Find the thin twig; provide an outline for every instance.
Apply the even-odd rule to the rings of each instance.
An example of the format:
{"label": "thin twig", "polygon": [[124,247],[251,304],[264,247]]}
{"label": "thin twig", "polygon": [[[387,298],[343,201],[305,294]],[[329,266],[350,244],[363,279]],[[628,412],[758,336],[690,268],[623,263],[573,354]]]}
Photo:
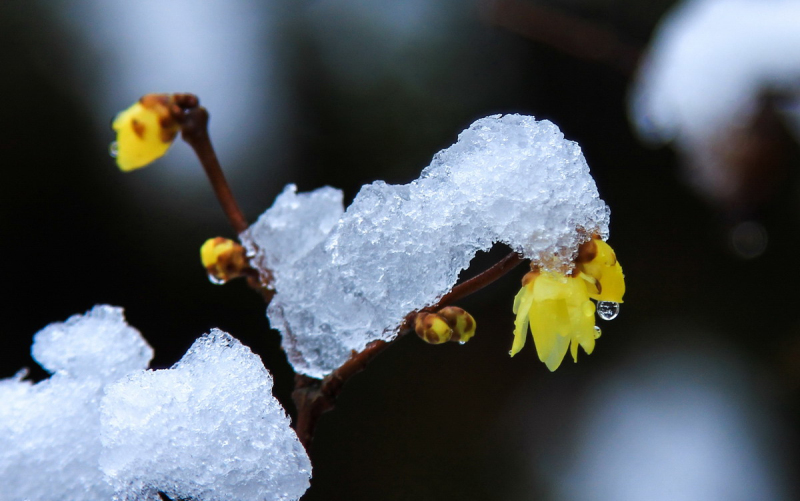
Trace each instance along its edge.
{"label": "thin twig", "polygon": [[488,269],[476,276],[456,286],[448,293],[444,295],[436,305],[430,309],[436,310],[449,305],[463,298],[480,290],[506,274],[525,260],[517,252],[512,252],[506,256],[500,261]]}
{"label": "thin twig", "polygon": [[[334,408],[336,400],[346,382],[356,374],[364,370],[369,362],[379,355],[391,343],[377,340],[368,344],[364,350],[353,353],[350,359],[322,380],[315,379],[297,373],[295,377],[295,388],[292,395],[297,411],[295,430],[302,444],[308,449],[313,438],[319,418],[325,412]],[[209,115],[206,109],[200,106],[196,96],[189,94],[176,94],[172,96],[174,104],[172,115],[181,126],[183,139],[193,148],[205,170],[220,203],[238,235],[247,229],[248,225],[231,192],[211,143],[207,128]],[[483,288],[503,276],[524,260],[516,253],[511,253],[489,269],[455,287],[438,302],[425,310],[435,311]],[[261,282],[259,274],[251,268],[245,273],[251,287],[261,292],[266,302],[270,302],[274,291]],[[398,338],[409,333],[418,312],[411,312],[398,328]]]}
{"label": "thin twig", "polygon": [[197,98],[189,94],[176,94],[174,98],[179,109],[179,114],[175,117],[181,125],[182,137],[194,150],[210,181],[219,202],[237,234],[241,233],[248,228],[248,224],[234,197],[222,170],[208,133],[209,112],[203,107],[198,105]]}
{"label": "thin twig", "polygon": [[329,375],[322,380],[314,379],[298,373],[295,377],[295,389],[292,394],[297,410],[297,417],[294,428],[302,444],[308,450],[313,438],[319,418],[325,412],[334,408],[336,400],[344,385],[351,377],[365,369],[368,363],[391,344],[379,339],[368,344],[366,348],[360,352],[354,352],[350,359]]}
{"label": "thin twig", "polygon": [[577,58],[603,63],[616,69],[627,76],[632,75],[636,68],[642,52],[641,48],[624,41],[610,29],[598,25],[534,3],[517,0],[482,0],[481,4],[483,16],[488,23],[505,29],[554,48]]}
{"label": "thin twig", "polygon": [[[322,380],[315,379],[299,374],[295,378],[295,389],[292,395],[297,411],[297,418],[295,422],[295,430],[301,442],[308,450],[313,438],[318,421],[322,414],[335,407],[336,400],[346,382],[352,377],[365,369],[368,364],[389,346],[389,342],[377,340],[372,342],[361,352],[354,352],[349,360]],[[435,305],[424,309],[434,311],[476,292],[502,277],[525,260],[514,251],[491,267],[478,275],[456,286]],[[409,333],[418,312],[413,312],[408,315],[398,331],[396,339]]]}

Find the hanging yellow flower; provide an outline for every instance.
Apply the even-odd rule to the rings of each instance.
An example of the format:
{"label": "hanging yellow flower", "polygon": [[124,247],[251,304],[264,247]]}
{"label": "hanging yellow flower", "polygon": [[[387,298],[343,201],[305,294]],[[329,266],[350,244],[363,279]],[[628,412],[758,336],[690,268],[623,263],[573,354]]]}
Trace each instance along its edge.
{"label": "hanging yellow flower", "polygon": [[553,272],[530,271],[523,279],[523,286],[515,298],[513,310],[516,315],[514,341],[510,353],[512,357],[521,350],[525,344],[529,327],[532,334],[539,358],[552,372],[559,367],[570,346],[573,359],[577,361],[578,345],[582,346],[586,354],[591,354],[600,331],[595,326],[595,306],[591,299],[620,303],[625,290],[624,275],[613,251],[610,246],[598,238],[594,238],[580,247],[575,270],[569,275]]}
{"label": "hanging yellow flower", "polygon": [[169,96],[165,94],[148,94],[126,110],[119,113],[113,121],[112,128],[117,132],[116,141],[112,147],[112,153],[116,158],[118,167],[125,172],[143,167],[151,163],[165,154],[174,140],[179,130],[179,126],[172,117],[170,110],[171,101]]}

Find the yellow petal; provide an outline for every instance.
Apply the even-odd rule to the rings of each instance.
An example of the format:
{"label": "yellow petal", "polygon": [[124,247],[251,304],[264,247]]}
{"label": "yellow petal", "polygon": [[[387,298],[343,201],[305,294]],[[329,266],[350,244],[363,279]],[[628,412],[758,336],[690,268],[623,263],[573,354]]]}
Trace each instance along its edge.
{"label": "yellow petal", "polygon": [[625,290],[624,274],[613,250],[606,242],[598,238],[586,244],[594,248],[590,260],[578,263],[577,270],[594,279],[594,284],[587,278],[590,297],[595,300],[622,303]]}
{"label": "yellow petal", "polygon": [[522,287],[515,298],[514,307],[514,313],[516,314],[514,335],[514,339],[510,353],[512,357],[518,353],[524,346],[526,342],[529,323],[529,311],[534,299],[532,283]]}
{"label": "yellow petal", "polygon": [[602,289],[599,294],[592,295],[592,298],[599,301],[607,301],[611,302],[622,303],[625,292],[625,288],[624,275],[620,264],[617,262],[614,266],[604,270],[602,276],[598,281],[602,285]]}
{"label": "yellow petal", "polygon": [[595,278],[581,273],[571,276],[553,272],[541,272],[534,281],[530,281],[520,290],[515,299],[514,310],[516,314],[515,339],[512,349],[512,356],[520,350],[525,342],[526,329],[530,328],[539,358],[551,371],[555,371],[560,365],[570,347],[573,358],[577,360],[578,347],[582,346],[587,353],[593,352],[596,337],[595,322],[595,305],[590,299],[590,287]]}
{"label": "yellow petal", "polygon": [[577,350],[579,345],[589,352],[594,348],[594,323],[595,307],[589,298],[586,280],[578,276],[570,277],[554,273],[545,273],[537,281],[534,291],[535,300],[531,308],[529,316],[530,326],[540,359],[552,372],[559,367],[567,351],[571,348],[573,358],[577,359]]}
{"label": "yellow petal", "polygon": [[116,131],[116,159],[118,167],[124,171],[128,171],[143,167],[151,163],[165,154],[172,143],[178,131],[178,125],[169,120],[167,106],[162,97],[157,95],[149,95],[117,115],[112,124],[112,128]]}
{"label": "yellow petal", "polygon": [[539,358],[547,366],[550,371],[555,371],[561,364],[569,346],[570,337],[560,334],[568,328],[563,319],[568,318],[566,314],[566,305],[564,301],[547,301],[533,307],[531,314],[531,329]]}

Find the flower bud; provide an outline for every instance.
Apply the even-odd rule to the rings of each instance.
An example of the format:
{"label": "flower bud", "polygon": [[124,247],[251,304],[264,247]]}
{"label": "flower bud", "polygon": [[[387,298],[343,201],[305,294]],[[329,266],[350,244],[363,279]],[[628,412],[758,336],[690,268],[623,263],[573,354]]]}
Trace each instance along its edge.
{"label": "flower bud", "polygon": [[232,240],[220,237],[209,239],[203,244],[200,250],[201,258],[202,262],[208,273],[210,280],[217,284],[222,284],[231,279],[241,276],[249,266],[245,253],[245,249],[239,244]]}
{"label": "flower bud", "polygon": [[151,163],[165,154],[174,140],[179,130],[179,126],[171,114],[172,98],[165,94],[147,94],[129,108],[119,113],[112,123],[112,128],[117,132],[116,141],[112,146],[112,155],[116,157],[118,167],[125,172],[143,167]]}
{"label": "flower bud", "polygon": [[473,317],[463,309],[455,306],[447,306],[436,313],[445,320],[452,330],[452,334],[450,341],[465,343],[471,339],[474,335],[476,330],[476,323]]}
{"label": "flower bud", "polygon": [[415,321],[415,331],[420,338],[431,344],[441,344],[450,340],[454,332],[445,319],[437,314],[422,312],[417,314]]}

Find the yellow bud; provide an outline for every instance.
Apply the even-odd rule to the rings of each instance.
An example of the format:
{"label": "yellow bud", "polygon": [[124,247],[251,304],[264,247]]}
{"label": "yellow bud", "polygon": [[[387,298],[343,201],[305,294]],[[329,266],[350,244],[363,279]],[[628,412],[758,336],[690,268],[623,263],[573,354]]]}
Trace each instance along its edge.
{"label": "yellow bud", "polygon": [[239,244],[232,240],[220,237],[209,239],[203,244],[200,250],[201,258],[203,265],[206,269],[212,282],[219,284],[224,283],[229,280],[243,275],[244,271],[249,267],[244,248]]}
{"label": "yellow bud", "polygon": [[474,335],[476,330],[476,323],[473,317],[463,309],[455,306],[447,306],[436,313],[445,320],[452,330],[452,334],[450,341],[465,343],[471,339]]}
{"label": "yellow bud", "polygon": [[431,344],[441,344],[446,342],[451,339],[453,331],[444,318],[436,314],[423,312],[416,315],[415,330],[418,336],[425,341]]}
{"label": "yellow bud", "polygon": [[171,98],[165,94],[148,94],[126,110],[119,113],[112,123],[112,127],[117,133],[115,146],[112,145],[118,166],[122,171],[128,171],[143,167],[151,163],[165,154],[178,133],[179,127],[169,111],[172,104]]}

